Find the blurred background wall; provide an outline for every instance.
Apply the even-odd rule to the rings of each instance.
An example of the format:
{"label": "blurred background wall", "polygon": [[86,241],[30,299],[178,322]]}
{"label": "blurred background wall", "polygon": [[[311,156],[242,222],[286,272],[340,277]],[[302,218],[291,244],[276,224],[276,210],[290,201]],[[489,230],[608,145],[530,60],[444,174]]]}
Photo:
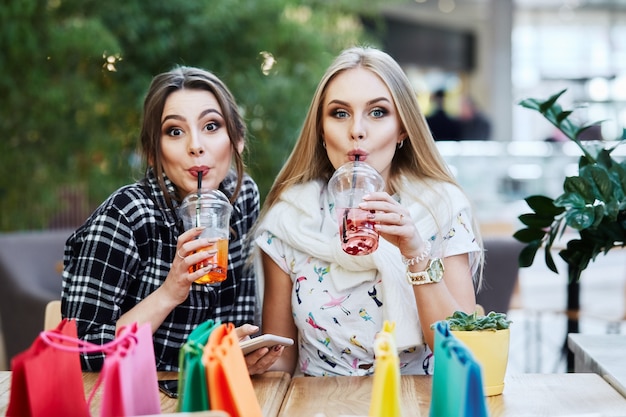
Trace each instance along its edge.
{"label": "blurred background wall", "polygon": [[[564,107],[574,110],[572,118],[583,123],[603,121],[600,127],[589,132],[589,139],[615,140],[621,137],[626,123],[626,3],[615,0],[456,0],[417,0],[383,7],[382,12],[389,29],[383,37],[384,46],[398,57],[413,80],[426,113],[431,110],[429,96],[436,89],[446,89],[445,109],[453,116],[461,116],[463,99],[470,96],[491,123],[490,141],[484,143],[447,141],[438,143],[443,154],[478,207],[478,214],[487,231],[491,223],[505,225],[508,232],[517,229],[517,215],[528,210],[522,198],[532,194],[560,195],[564,177],[577,171],[579,151],[566,142],[550,124],[538,115],[517,105],[524,98],[545,98],[563,89],[568,89],[560,100]],[[618,149],[613,155],[622,158],[625,151]]]}

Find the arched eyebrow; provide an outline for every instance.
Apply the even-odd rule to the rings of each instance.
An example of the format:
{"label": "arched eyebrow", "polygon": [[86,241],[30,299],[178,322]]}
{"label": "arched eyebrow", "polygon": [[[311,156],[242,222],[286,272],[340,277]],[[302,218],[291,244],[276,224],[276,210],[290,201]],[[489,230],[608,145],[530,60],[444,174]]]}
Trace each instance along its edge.
{"label": "arched eyebrow", "polygon": [[[221,117],[223,118],[223,115],[216,109],[214,109],[210,108],[212,109],[207,109],[201,112],[199,116],[199,119],[211,113],[215,113]],[[167,116],[162,120],[162,124],[171,119],[181,121],[185,121],[187,120],[183,117],[179,115],[173,114],[175,115],[169,115]]]}
{"label": "arched eyebrow", "polygon": [[168,115],[163,119],[161,124],[163,125],[166,121],[171,120],[183,121],[187,120],[183,117],[178,115]]}
{"label": "arched eyebrow", "polygon": [[[377,104],[380,102],[385,102],[389,104],[391,104],[388,98],[384,97],[379,97],[368,101],[366,104],[369,106]],[[336,99],[329,101],[328,105],[335,104],[348,107],[349,105],[350,104],[342,100]]]}
{"label": "arched eyebrow", "polygon": [[199,118],[201,118],[211,113],[215,113],[219,116],[223,118],[223,115],[216,109],[211,108],[203,111],[200,113]]}

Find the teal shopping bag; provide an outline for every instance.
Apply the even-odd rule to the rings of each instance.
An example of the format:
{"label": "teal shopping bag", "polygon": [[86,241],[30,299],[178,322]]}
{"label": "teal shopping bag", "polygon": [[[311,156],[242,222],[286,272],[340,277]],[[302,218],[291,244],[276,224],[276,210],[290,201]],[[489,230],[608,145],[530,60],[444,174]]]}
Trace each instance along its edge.
{"label": "teal shopping bag", "polygon": [[207,384],[205,367],[202,361],[203,351],[211,333],[220,323],[212,320],[207,320],[196,327],[190,334],[187,340],[180,349],[179,358],[178,401],[178,412],[184,412],[205,411],[209,410],[209,397]]}
{"label": "teal shopping bag", "polygon": [[435,335],[434,342],[434,369],[430,410],[430,417],[488,417],[486,402],[483,388],[482,371],[480,366],[466,346],[451,333],[447,321],[441,321],[434,324]]}

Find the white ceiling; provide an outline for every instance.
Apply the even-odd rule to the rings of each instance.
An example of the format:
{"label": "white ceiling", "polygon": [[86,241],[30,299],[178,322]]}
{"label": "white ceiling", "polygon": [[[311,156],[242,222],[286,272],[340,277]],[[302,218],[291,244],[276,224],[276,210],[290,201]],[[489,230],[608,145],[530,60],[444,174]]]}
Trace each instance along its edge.
{"label": "white ceiling", "polygon": [[[626,9],[626,1],[622,0],[512,0],[516,8],[521,9],[549,9],[556,10],[560,8],[565,8],[574,9],[578,8],[587,9],[607,9],[612,10],[617,9],[622,10]],[[438,8],[440,2],[444,8],[453,2],[456,8],[465,9],[489,7],[494,1],[504,1],[502,0],[415,0],[415,3],[421,7],[429,7]]]}
{"label": "white ceiling", "polygon": [[[472,27],[476,22],[493,20],[493,10],[495,2],[500,2],[504,0],[407,0],[405,3],[382,3],[381,10],[388,16],[415,21],[427,21],[431,23],[442,23],[449,25],[463,27]],[[592,11],[626,12],[626,0],[511,0],[515,11],[560,12]]]}
{"label": "white ceiling", "polygon": [[[626,9],[626,3],[622,0],[514,0],[514,4],[519,8],[550,9],[557,9],[562,7],[573,8],[571,9],[579,8],[588,9],[592,8],[603,9]],[[456,0],[459,2],[463,2],[468,0]]]}

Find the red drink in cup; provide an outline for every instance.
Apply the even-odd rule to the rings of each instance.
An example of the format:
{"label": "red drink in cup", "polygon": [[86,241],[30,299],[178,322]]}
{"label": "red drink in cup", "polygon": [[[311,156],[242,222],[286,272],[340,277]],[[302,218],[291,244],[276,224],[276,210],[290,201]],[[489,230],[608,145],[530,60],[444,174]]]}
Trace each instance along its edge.
{"label": "red drink in cup", "polygon": [[347,208],[337,212],[337,217],[339,225],[339,232],[341,240],[342,248],[345,252],[351,255],[359,255],[372,253],[377,249],[379,236],[377,231],[374,228],[374,222],[367,219],[368,212],[364,210],[356,208]]}
{"label": "red drink in cup", "polygon": [[342,165],[336,170],[328,184],[329,190],[334,200],[334,208],[339,227],[339,235],[343,251],[351,255],[365,255],[374,252],[378,246],[379,235],[374,226],[374,222],[368,219],[369,212],[363,210],[358,207],[365,195],[384,189],[384,180],[377,171],[366,163],[356,161]]}

